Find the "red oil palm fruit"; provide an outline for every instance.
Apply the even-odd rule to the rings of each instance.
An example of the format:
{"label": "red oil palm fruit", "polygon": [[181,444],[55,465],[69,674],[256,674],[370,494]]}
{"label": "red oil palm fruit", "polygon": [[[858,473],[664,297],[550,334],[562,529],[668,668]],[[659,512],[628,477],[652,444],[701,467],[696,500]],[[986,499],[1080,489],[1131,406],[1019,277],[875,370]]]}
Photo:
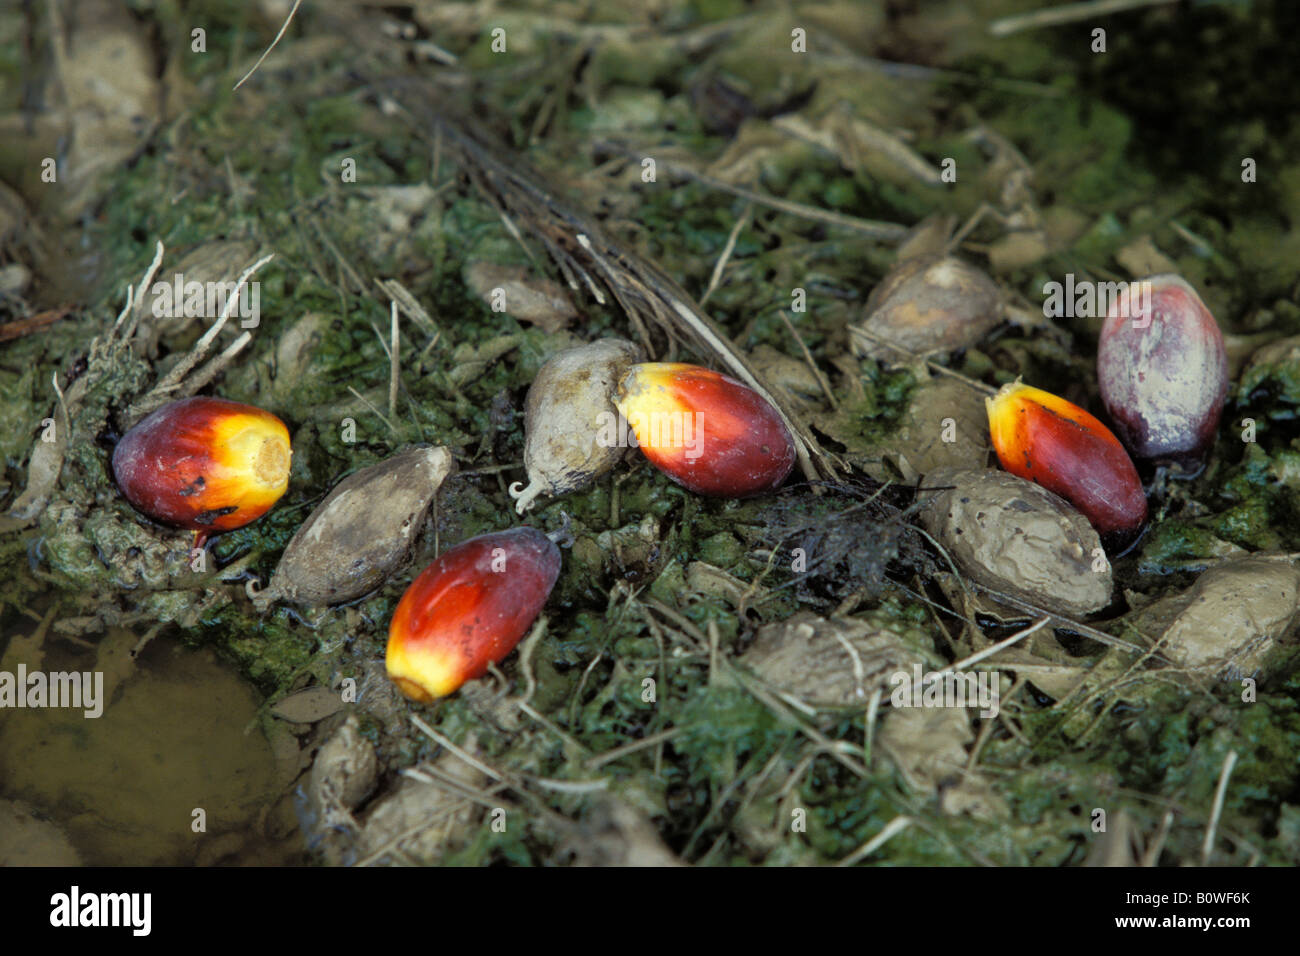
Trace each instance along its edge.
{"label": "red oil palm fruit", "polygon": [[794,440],[777,410],[760,393],[725,375],[699,366],[681,363],[644,363],[631,366],[621,379],[614,401],[633,431],[636,442],[650,462],[679,484],[697,493],[735,499],[776,490],[792,470],[796,455]]}
{"label": "red oil palm fruit", "polygon": [[165,524],[196,531],[196,545],[211,534],[243,526],[265,514],[284,493],[288,485],[291,451],[288,429],[275,415],[252,406],[213,397],[194,397],[173,402],[151,413],[128,431],[117,444],[112,457],[113,476],[125,497],[137,510]]}
{"label": "red oil palm fruit", "polygon": [[1196,471],[1213,443],[1229,382],[1227,359],[1222,334],[1214,318],[1193,288],[1178,275],[1166,274],[1129,284],[1130,295],[1113,303],[1101,332],[1097,363],[1101,397],[1121,439],[1135,457]]}
{"label": "red oil palm fruit", "polygon": [[1106,543],[1114,546],[1131,540],[1147,518],[1147,502],[1134,465],[1118,439],[1093,415],[1060,397],[1017,382],[1006,385],[992,398],[986,399],[992,443],[1000,461],[1008,472],[1033,481],[1067,500],[1090,521]]}
{"label": "red oil palm fruit", "polygon": [[524,527],[476,536],[446,551],[415,578],[398,603],[390,623],[386,657],[387,674],[407,697],[421,703],[451,694],[465,682],[483,675],[491,663],[499,662],[516,646],[542,609],[558,577],[562,561],[557,546],[545,534],[532,528]]}

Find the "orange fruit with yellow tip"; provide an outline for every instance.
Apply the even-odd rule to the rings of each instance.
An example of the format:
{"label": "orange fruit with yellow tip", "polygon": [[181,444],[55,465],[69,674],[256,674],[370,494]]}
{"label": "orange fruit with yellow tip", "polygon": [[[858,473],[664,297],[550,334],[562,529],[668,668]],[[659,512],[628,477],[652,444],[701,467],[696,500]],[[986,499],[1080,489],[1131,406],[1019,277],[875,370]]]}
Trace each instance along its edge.
{"label": "orange fruit with yellow tip", "polygon": [[1087,411],[1054,394],[1016,382],[1003,386],[994,397],[986,399],[992,443],[1004,470],[1034,482],[1064,498],[1084,515],[1108,544],[1127,544],[1147,520],[1147,502],[1137,470],[1121,443],[1105,425]]}
{"label": "orange fruit with yellow tip", "polygon": [[137,510],[162,523],[195,531],[197,545],[211,534],[240,527],[264,515],[287,490],[291,456],[288,428],[275,415],[253,406],[213,397],[194,397],[170,403],[148,415],[125,434],[114,449],[112,467],[115,480],[126,498]]}
{"label": "orange fruit with yellow tip", "polygon": [[414,580],[400,600],[391,618],[386,655],[387,674],[407,697],[422,703],[451,694],[467,681],[484,675],[489,665],[500,661],[515,647],[541,611],[560,573],[561,560],[558,548],[545,534],[529,527],[476,536],[444,552]]}
{"label": "orange fruit with yellow tip", "polygon": [[643,363],[630,366],[619,384],[614,404],[634,432],[637,444],[650,462],[679,484],[699,494],[733,498],[749,497],[775,490],[788,477],[797,456],[794,441],[779,412],[758,392],[724,374],[687,363]]}

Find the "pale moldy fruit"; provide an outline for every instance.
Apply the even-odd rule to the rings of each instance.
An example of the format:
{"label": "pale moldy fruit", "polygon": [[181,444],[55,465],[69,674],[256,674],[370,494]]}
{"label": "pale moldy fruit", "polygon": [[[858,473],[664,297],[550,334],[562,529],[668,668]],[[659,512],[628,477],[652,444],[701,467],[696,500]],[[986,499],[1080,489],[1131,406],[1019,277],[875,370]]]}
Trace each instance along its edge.
{"label": "pale moldy fruit", "polygon": [[318,751],[307,779],[306,799],[301,807],[304,827],[312,837],[314,848],[333,862],[343,862],[348,844],[355,840],[356,823],[353,813],[374,790],[378,775],[378,759],[373,745],[362,733],[360,723],[355,714],[349,714],[344,722],[325,742]]}
{"label": "pale moldy fruit", "polygon": [[1112,573],[1096,531],[1083,516],[1057,495],[1034,483],[1001,471],[960,471],[941,469],[925,477],[925,488],[948,488],[933,494],[921,511],[921,523],[944,547],[961,572],[979,584],[1027,602],[1066,614],[1084,615],[1105,607],[1112,598]]}
{"label": "pale moldy fruit", "polygon": [[[361,827],[345,859],[349,862],[398,862],[407,866],[412,859],[423,865],[435,864],[470,841],[486,810],[462,795],[483,790],[489,780],[482,772],[456,753],[443,750],[433,760],[418,765],[410,775],[403,774],[393,787],[372,800],[355,818]],[[481,756],[474,730],[470,731],[459,747],[460,753],[474,757]]]}
{"label": "pale moldy fruit", "polygon": [[1005,801],[995,788],[993,781],[978,770],[968,770],[969,758],[968,748],[975,738],[969,717],[974,711],[957,707],[913,707],[891,708],[885,716],[877,738],[878,747],[895,765],[910,787],[919,792],[932,794],[940,811],[948,815],[967,814],[978,819],[1005,819],[1007,809]]}
{"label": "pale moldy fruit", "polygon": [[1002,318],[1002,301],[998,288],[984,272],[954,257],[924,255],[899,262],[878,284],[867,299],[867,319],[850,328],[855,354],[898,363],[924,353],[953,351],[972,345],[998,325]]}
{"label": "pale moldy fruit", "polygon": [[989,434],[985,409],[979,395],[965,383],[946,378],[936,378],[921,385],[912,396],[897,433],[885,453],[893,458],[905,480],[911,481],[938,468],[982,468],[988,460]]}
{"label": "pale moldy fruit", "polygon": [[1253,676],[1266,668],[1273,653],[1293,631],[1300,615],[1300,573],[1285,555],[1260,553],[1231,558],[1205,571],[1188,591],[1162,599],[1142,610],[1135,620],[1141,632],[1160,639],[1157,652],[1178,665],[1232,677]]}
{"label": "pale moldy fruit", "polygon": [[525,407],[525,440],[524,463],[530,482],[512,484],[509,490],[519,514],[525,513],[540,495],[559,496],[579,489],[614,467],[627,449],[621,442],[605,440],[617,431],[618,414],[613,399],[615,388],[627,367],[644,359],[641,347],[622,339],[609,338],[556,353],[544,363],[529,389]]}
{"label": "pale moldy fruit", "polygon": [[1221,332],[1213,316],[1192,287],[1178,275],[1157,275],[1130,285],[1131,290],[1150,289],[1149,303],[1139,291],[1126,306],[1122,300],[1113,304],[1101,331],[1097,359],[1098,377],[1102,399],[1122,441],[1136,457],[1196,470],[1213,442],[1229,383],[1227,355]]}
{"label": "pale moldy fruit", "polygon": [[666,846],[647,813],[627,801],[608,794],[598,794],[591,800],[590,807],[573,833],[566,839],[561,852],[572,855],[575,866],[613,867],[674,867],[686,865]]}
{"label": "pale moldy fruit", "polygon": [[288,544],[267,588],[253,596],[260,608],[280,599],[304,605],[329,605],[353,600],[377,588],[408,559],[418,532],[442,482],[455,467],[450,450],[444,447],[413,448],[351,475],[338,484],[303,523]]}
{"label": "pale moldy fruit", "polygon": [[910,674],[915,664],[928,669],[938,669],[942,662],[937,658],[929,658],[898,634],[861,619],[825,619],[808,612],[800,612],[789,619],[761,626],[753,645],[739,658],[742,664],[775,687],[817,708],[860,708],[879,690],[888,699],[892,676],[900,671]]}
{"label": "pale moldy fruit", "polygon": [[464,277],[468,286],[490,308],[503,310],[516,319],[539,327],[548,332],[556,332],[569,326],[578,314],[564,288],[551,280],[531,275],[525,267],[484,262],[473,262],[464,269]]}

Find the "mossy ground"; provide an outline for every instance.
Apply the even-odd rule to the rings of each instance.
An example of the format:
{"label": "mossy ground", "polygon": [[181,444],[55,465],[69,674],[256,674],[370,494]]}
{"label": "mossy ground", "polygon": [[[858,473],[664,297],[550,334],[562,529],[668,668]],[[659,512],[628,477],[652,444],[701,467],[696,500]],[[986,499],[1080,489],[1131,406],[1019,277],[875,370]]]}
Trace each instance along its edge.
{"label": "mossy ground", "polygon": [[[835,861],[852,853],[902,812],[918,821],[871,857],[890,864],[1079,864],[1094,844],[1093,808],[1126,809],[1146,835],[1175,813],[1161,863],[1196,861],[1226,752],[1240,755],[1220,823],[1218,862],[1300,863],[1300,677],[1279,675],[1247,706],[1235,684],[1192,690],[1150,678],[1092,701],[1084,717],[1101,722],[1082,739],[1047,702],[1022,693],[1009,712],[1020,732],[994,731],[980,758],[1010,810],[996,821],[944,816],[877,754],[858,773],[814,743],[809,727],[863,756],[870,748],[861,713],[826,724],[772,708],[714,664],[748,644],[756,623],[782,619],[817,597],[786,586],[740,615],[730,602],[685,588],[687,565],[705,560],[741,580],[779,588],[793,576],[759,558],[773,503],[703,501],[636,460],[587,491],[538,508],[528,522],[552,530],[568,515],[577,539],[547,612],[548,636],[531,657],[538,722],[508,733],[462,694],[425,715],[454,741],[475,734],[485,760],[547,779],[589,780],[591,758],[661,732],[670,736],[599,768],[613,790],[651,815],[668,845],[688,861],[719,864]],[[606,226],[699,296],[746,201],[692,181],[592,178],[592,141],[608,138],[654,152],[716,159],[736,133],[711,131],[692,93],[708,76],[721,77],[760,109],[812,90],[889,128],[913,129],[915,150],[978,171],[986,161],[962,133],[977,122],[997,131],[1026,155],[1043,201],[1073,214],[1084,228],[1041,261],[998,277],[1032,302],[1050,277],[1115,278],[1115,253],[1144,233],[1175,260],[1230,333],[1300,334],[1294,279],[1300,125],[1275,123],[1295,90],[1240,57],[1261,34],[1298,36],[1295,13],[1280,2],[1129,15],[1103,58],[1089,53],[1080,28],[991,40],[976,27],[945,36],[941,17],[907,16],[881,44],[945,71],[928,81],[818,56],[773,58],[790,36],[782,4],[670,3],[661,35],[591,37],[579,22],[518,20],[507,57],[492,53],[485,25],[439,37],[471,74],[490,123],[537,166],[606,213]],[[252,239],[277,257],[261,275],[262,320],[250,349],[216,386],[225,398],[261,403],[258,377],[245,371],[308,312],[329,317],[309,372],[274,411],[292,426],[295,452],[291,489],[269,516],[214,543],[218,565],[246,557],[263,580],[310,507],[340,478],[416,440],[455,447],[462,472],[447,485],[433,523],[440,545],[516,523],[506,485],[522,477],[522,399],[541,361],[568,342],[491,310],[465,286],[466,262],[529,262],[492,207],[425,143],[379,113],[355,78],[394,64],[346,45],[286,69],[272,62],[235,95],[230,80],[270,36],[241,3],[137,4],[181,50],[191,19],[207,23],[208,55],[178,58],[186,105],[116,177],[82,236],[98,252],[80,316],[5,346],[0,366],[5,481],[16,494],[36,424],[49,412],[48,383],[108,324],[161,239],[172,257],[211,239]],[[1299,372],[1283,363],[1233,391],[1211,466],[1194,482],[1173,485],[1142,547],[1115,565],[1121,587],[1155,597],[1227,548],[1300,550]],[[848,350],[845,327],[892,260],[892,248],[831,227],[755,206],[708,309],[740,346],[801,354],[781,316],[795,287],[807,288],[807,311],[790,314],[800,337],[823,367]],[[308,621],[284,608],[258,617],[237,592],[172,637],[221,649],[271,698],[302,682],[353,675],[382,654],[388,618],[412,571],[358,604]],[[759,147],[761,191],[859,218],[911,224],[934,213],[969,217],[989,193],[975,173],[943,190],[846,170],[837,158],[807,145]],[[1068,381],[1096,407],[1095,325],[1065,323],[1073,344],[1013,327],[960,357],[958,368],[985,381]],[[0,537],[5,631],[31,610],[91,588],[110,606],[162,606],[108,586],[110,571],[40,563],[51,551],[37,531]],[[878,448],[905,407],[914,372],[858,365],[857,398],[829,420],[824,433],[851,457]],[[406,324],[398,415],[385,421],[387,301],[349,276],[400,279],[435,319],[439,341]],[[558,850],[557,831],[536,814],[532,824],[468,839],[446,863],[545,862]],[[945,647],[926,606],[880,579],[861,610]],[[673,34],[746,15],[734,39],[701,63],[686,54]],[[438,192],[415,217],[385,226],[383,188],[426,182]],[[582,298],[577,335],[629,334],[621,312]],[[437,749],[421,736],[395,741],[367,724],[391,768],[414,762]],[[340,24],[305,6],[289,39],[327,35]],[[815,517],[825,504],[798,486],[779,495],[781,508]],[[92,508],[111,500],[103,445],[84,450],[101,463]],[[559,793],[537,798],[562,815],[581,813],[583,796]],[[1269,171],[1248,188],[1239,187],[1242,150]],[[629,528],[655,518],[659,547],[639,549]],[[627,23],[619,4],[595,4],[587,22]],[[0,43],[0,74],[13,81],[19,51]],[[1212,76],[1237,95],[1224,100],[1195,93]],[[654,599],[681,617],[672,627],[641,609]],[[788,827],[789,806],[807,809],[807,832]],[[851,5],[827,5],[822,17],[865,17]],[[981,19],[1022,4],[973,3]],[[1256,443],[1240,441],[1240,419],[1258,422]],[[595,544],[602,532],[627,535],[618,550]],[[356,160],[357,183],[339,182],[343,159]],[[656,703],[642,700],[645,676],[656,678]],[[992,222],[972,236],[977,245],[1000,234]],[[543,11],[547,4],[518,3],[507,15]],[[356,442],[342,440],[343,418],[355,419]],[[1214,62],[1191,63],[1207,39]]]}

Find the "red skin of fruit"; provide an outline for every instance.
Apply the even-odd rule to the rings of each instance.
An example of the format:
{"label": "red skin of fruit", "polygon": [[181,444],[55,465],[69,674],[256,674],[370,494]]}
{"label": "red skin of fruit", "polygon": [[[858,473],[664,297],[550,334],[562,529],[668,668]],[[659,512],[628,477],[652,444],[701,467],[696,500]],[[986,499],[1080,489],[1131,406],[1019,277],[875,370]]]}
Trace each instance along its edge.
{"label": "red skin of fruit", "polygon": [[1017,383],[1005,386],[995,398],[987,400],[993,446],[1003,467],[1010,473],[1035,482],[1067,500],[1087,518],[1105,542],[1113,546],[1129,542],[1147,520],[1147,501],[1136,469],[1121,443],[1101,422],[1085,410],[1051,393]]}
{"label": "red skin of fruit", "polygon": [[[793,438],[776,409],[756,391],[730,377],[699,366],[682,363],[645,363],[632,366],[619,384],[616,405],[634,431],[640,448],[650,462],[679,484],[698,494],[739,499],[776,490],[789,474],[797,457]],[[689,430],[689,440],[683,441],[670,430],[680,422]]]}
{"label": "red skin of fruit", "polygon": [[524,527],[473,537],[442,554],[415,579],[400,600],[391,619],[386,661],[388,673],[405,695],[422,703],[451,693],[467,681],[484,675],[490,663],[499,662],[514,648],[539,615],[559,575],[562,560],[558,548],[546,535],[532,528]]}
{"label": "red skin of fruit", "polygon": [[1229,383],[1227,360],[1222,334],[1214,318],[1194,290],[1176,275],[1161,275],[1143,281],[1151,283],[1150,315],[1127,313],[1114,303],[1101,331],[1098,355],[1098,377],[1103,402],[1120,438],[1136,457],[1191,468],[1198,466],[1212,445]]}
{"label": "red skin of fruit", "polygon": [[147,416],[125,434],[114,450],[111,467],[120,490],[136,509],[162,523],[198,532],[200,539],[212,533],[241,527],[263,515],[282,496],[288,481],[290,448],[287,428],[275,415],[255,407],[215,397],[193,397],[168,404]]}

